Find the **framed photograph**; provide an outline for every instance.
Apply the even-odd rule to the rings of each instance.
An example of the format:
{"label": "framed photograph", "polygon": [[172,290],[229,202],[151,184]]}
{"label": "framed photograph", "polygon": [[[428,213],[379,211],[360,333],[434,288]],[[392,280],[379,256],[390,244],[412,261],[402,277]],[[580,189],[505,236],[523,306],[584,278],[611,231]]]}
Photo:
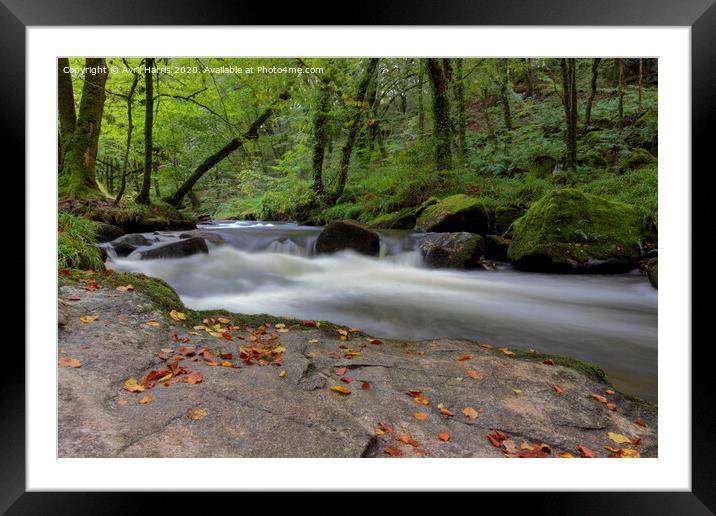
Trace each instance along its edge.
{"label": "framed photograph", "polygon": [[8,513],[58,512],[58,499],[75,514],[94,513],[100,506],[121,512],[134,505],[126,491],[532,491],[514,500],[539,512],[571,511],[576,504],[596,514],[670,513],[709,514],[716,508],[712,404],[692,345],[692,205],[708,205],[692,198],[694,170],[706,161],[706,136],[715,116],[716,9],[710,0],[653,5],[649,2],[476,2],[364,5],[348,25],[316,17],[299,26],[298,6],[277,12],[276,6],[149,1],[131,10],[124,4],[2,0],[3,94],[9,156],[25,145],[24,181],[26,222],[26,350],[6,379],[2,506]]}

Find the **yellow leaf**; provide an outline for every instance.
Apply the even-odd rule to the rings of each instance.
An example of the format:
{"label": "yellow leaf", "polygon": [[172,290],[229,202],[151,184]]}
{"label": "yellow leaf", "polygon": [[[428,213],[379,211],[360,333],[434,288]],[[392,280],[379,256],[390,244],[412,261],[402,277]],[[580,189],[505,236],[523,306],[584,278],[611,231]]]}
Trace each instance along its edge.
{"label": "yellow leaf", "polygon": [[212,331],[208,331],[208,333],[212,336],[216,338],[223,338],[223,335],[220,333],[214,332]]}
{"label": "yellow leaf", "polygon": [[623,435],[612,432],[608,432],[608,435],[609,439],[615,442],[620,444],[624,443],[631,442],[631,439]]}
{"label": "yellow leaf", "polygon": [[128,391],[131,392],[143,392],[144,390],[144,386],[137,383],[136,379],[132,378],[130,378],[124,383],[123,388],[123,389]]}
{"label": "yellow leaf", "polygon": [[194,326],[194,329],[197,330],[205,330],[207,329],[206,326],[202,325],[201,325]]}
{"label": "yellow leaf", "polygon": [[279,373],[279,377],[282,378],[286,376],[286,372],[287,371],[283,370]]}
{"label": "yellow leaf", "polygon": [[515,392],[517,394],[522,394],[523,391],[520,389],[516,388],[512,388],[513,392]]}
{"label": "yellow leaf", "polygon": [[311,344],[315,344],[319,343],[319,340],[317,339],[312,339],[308,340],[308,343]]}
{"label": "yellow leaf", "polygon": [[98,316],[93,316],[88,315],[84,316],[81,316],[80,319],[83,323],[90,323],[98,319]]}
{"label": "yellow leaf", "polygon": [[177,312],[176,310],[172,310],[170,313],[170,317],[174,320],[178,321],[181,320],[186,320],[186,316],[185,314],[181,312]]}
{"label": "yellow leaf", "polygon": [[336,385],[330,387],[331,390],[338,393],[343,395],[347,395],[351,394],[351,391],[341,386]]}
{"label": "yellow leaf", "polygon": [[188,417],[193,420],[200,420],[207,416],[208,415],[208,411],[206,409],[202,408],[196,408],[194,409],[190,409],[187,413]]}
{"label": "yellow leaf", "polygon": [[216,319],[218,320],[218,322],[222,324],[229,324],[230,322],[230,320],[225,318],[220,317]]}
{"label": "yellow leaf", "polygon": [[282,353],[286,351],[286,348],[282,346],[278,346],[272,350],[277,353]]}
{"label": "yellow leaf", "polygon": [[58,361],[59,365],[64,367],[77,368],[81,367],[81,364],[79,360],[75,358],[60,357]]}
{"label": "yellow leaf", "polygon": [[345,336],[349,335],[348,334],[348,331],[344,329],[338,329],[337,331],[340,335]]}
{"label": "yellow leaf", "polygon": [[172,373],[169,373],[164,376],[158,379],[157,382],[160,383],[168,380],[173,376]]}

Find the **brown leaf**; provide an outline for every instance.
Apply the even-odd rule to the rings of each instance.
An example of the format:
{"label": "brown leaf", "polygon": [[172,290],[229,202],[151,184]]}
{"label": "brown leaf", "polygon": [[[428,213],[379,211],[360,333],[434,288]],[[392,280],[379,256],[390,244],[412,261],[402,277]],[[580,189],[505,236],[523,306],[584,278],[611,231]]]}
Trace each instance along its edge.
{"label": "brown leaf", "polygon": [[384,449],[384,453],[385,453],[391,456],[401,456],[402,452],[396,448],[392,447],[385,446]]}
{"label": "brown leaf", "polygon": [[340,378],[340,382],[341,381],[345,383],[351,383],[352,381],[352,379],[351,378],[347,376],[344,376]]}
{"label": "brown leaf", "polygon": [[365,381],[362,381],[361,384],[361,389],[364,390],[368,390],[370,389],[370,385],[369,382]]}
{"label": "brown leaf", "polygon": [[607,403],[607,405],[608,409],[612,411],[616,411],[617,409],[617,405],[613,403]]}
{"label": "brown leaf", "polygon": [[605,397],[597,394],[591,394],[591,397],[597,401],[601,402],[606,404],[608,401]]}
{"label": "brown leaf", "polygon": [[403,443],[406,444],[410,445],[414,447],[418,447],[419,443],[407,435],[402,435],[398,437],[398,440]]}
{"label": "brown leaf", "polygon": [[139,404],[147,404],[152,402],[153,400],[153,398],[149,395],[145,395],[139,400]]}
{"label": "brown leaf", "polygon": [[554,390],[557,394],[562,394],[563,392],[563,390],[560,385],[556,384],[552,386]]}
{"label": "brown leaf", "polygon": [[481,374],[477,371],[472,369],[469,369],[467,372],[468,376],[473,379],[478,380],[481,378]]}
{"label": "brown leaf", "polygon": [[444,442],[448,441],[450,438],[449,434],[446,432],[439,432],[437,436],[439,440],[443,441]]}
{"label": "brown leaf", "polygon": [[581,457],[586,458],[594,458],[594,454],[593,451],[586,447],[581,445],[580,444],[577,448],[580,453]]}
{"label": "brown leaf", "polygon": [[370,338],[368,339],[367,339],[370,344],[377,345],[382,345],[383,343],[383,341],[379,339],[376,339]]}
{"label": "brown leaf", "polygon": [[638,419],[634,421],[634,423],[642,427],[647,427],[647,423],[644,421],[640,419]]}
{"label": "brown leaf", "polygon": [[472,357],[469,355],[463,355],[456,360],[459,361],[467,361],[471,359]]}
{"label": "brown leaf", "polygon": [[453,412],[448,409],[444,407],[440,407],[439,410],[440,413],[446,416],[450,416],[450,417],[454,416],[454,412]]}
{"label": "brown leaf", "polygon": [[504,354],[509,356],[512,357],[516,356],[516,354],[512,351],[505,347],[501,348],[498,348],[498,350]]}
{"label": "brown leaf", "polygon": [[491,350],[495,347],[491,345],[486,343],[485,343],[478,344],[485,349],[490,350]]}
{"label": "brown leaf", "polygon": [[64,367],[77,368],[81,367],[81,363],[78,359],[74,358],[64,357],[60,357],[58,361],[59,365]]}
{"label": "brown leaf", "polygon": [[544,360],[543,361],[542,363],[546,365],[554,365],[554,363],[552,359],[548,358]]}
{"label": "brown leaf", "polygon": [[184,382],[186,383],[193,384],[197,384],[202,382],[204,378],[202,373],[197,371],[196,372],[192,372],[188,374],[188,375],[184,377]]}

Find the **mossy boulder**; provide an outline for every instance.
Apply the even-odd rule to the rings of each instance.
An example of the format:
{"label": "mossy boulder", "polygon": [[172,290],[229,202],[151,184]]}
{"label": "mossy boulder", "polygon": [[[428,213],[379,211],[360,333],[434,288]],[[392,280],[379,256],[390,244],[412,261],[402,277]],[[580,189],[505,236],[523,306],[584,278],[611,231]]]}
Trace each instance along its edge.
{"label": "mossy boulder", "polygon": [[518,267],[527,270],[554,272],[625,272],[635,268],[640,258],[641,220],[637,210],[629,205],[612,201],[571,188],[552,191],[533,204],[524,216],[515,223],[507,256]]}
{"label": "mossy boulder", "polygon": [[532,156],[529,160],[529,173],[534,176],[540,178],[545,178],[550,176],[557,165],[556,159],[548,155],[538,155],[536,156]]}
{"label": "mossy boulder", "polygon": [[509,240],[498,235],[487,235],[484,240],[485,242],[485,258],[489,260],[504,262],[508,262],[507,253],[510,241]]}
{"label": "mossy boulder", "polygon": [[413,208],[403,208],[405,209],[390,213],[381,215],[372,220],[368,225],[373,228],[392,229],[412,229],[415,225],[416,220],[415,209]]}
{"label": "mossy boulder", "polygon": [[466,232],[484,235],[489,232],[490,224],[490,210],[478,199],[462,194],[458,194],[446,198],[425,208],[417,218],[416,229],[425,232]]}
{"label": "mossy boulder", "polygon": [[418,246],[427,266],[441,268],[472,269],[478,267],[480,259],[484,253],[484,242],[480,235],[464,232],[455,233],[432,233],[422,236],[418,242]]}
{"label": "mossy boulder", "polygon": [[378,256],[380,249],[380,238],[378,234],[371,230],[365,225],[353,220],[344,220],[331,223],[325,227],[319,235],[315,245],[315,251],[319,254],[328,254],[350,249],[362,254],[373,256]]}
{"label": "mossy boulder", "polygon": [[647,264],[647,271],[648,277],[650,282],[653,287],[658,289],[658,256],[649,260]]}
{"label": "mossy boulder", "polygon": [[97,242],[106,242],[114,240],[124,235],[126,233],[119,227],[101,222],[94,222],[95,230],[97,237]]}
{"label": "mossy boulder", "polygon": [[647,150],[642,148],[635,148],[627,156],[622,159],[619,165],[620,170],[625,171],[656,162],[656,158]]}
{"label": "mossy boulder", "polygon": [[583,156],[579,159],[579,164],[587,167],[601,169],[609,167],[609,163],[605,156],[600,153],[596,151],[589,151]]}

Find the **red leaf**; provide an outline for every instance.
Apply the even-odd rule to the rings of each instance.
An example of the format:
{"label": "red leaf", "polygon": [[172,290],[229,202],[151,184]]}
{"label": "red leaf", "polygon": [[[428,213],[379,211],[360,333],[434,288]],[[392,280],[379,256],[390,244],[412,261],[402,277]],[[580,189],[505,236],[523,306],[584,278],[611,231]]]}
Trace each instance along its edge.
{"label": "red leaf", "polygon": [[346,367],[342,367],[335,370],[335,373],[340,376],[344,375],[346,373],[347,369]]}
{"label": "red leaf", "polygon": [[581,445],[580,445],[576,448],[579,450],[581,457],[586,458],[594,458],[594,454],[593,451],[586,447]]}
{"label": "red leaf", "polygon": [[542,363],[546,365],[554,365],[554,363],[552,359],[546,358],[548,359],[543,360],[543,362]]}
{"label": "red leaf", "polygon": [[370,384],[368,382],[364,381],[361,384],[361,389],[366,390],[370,389]]}
{"label": "red leaf", "polygon": [[385,447],[384,448],[384,453],[385,453],[391,456],[398,456],[402,455],[402,452],[396,448],[387,446]]}

